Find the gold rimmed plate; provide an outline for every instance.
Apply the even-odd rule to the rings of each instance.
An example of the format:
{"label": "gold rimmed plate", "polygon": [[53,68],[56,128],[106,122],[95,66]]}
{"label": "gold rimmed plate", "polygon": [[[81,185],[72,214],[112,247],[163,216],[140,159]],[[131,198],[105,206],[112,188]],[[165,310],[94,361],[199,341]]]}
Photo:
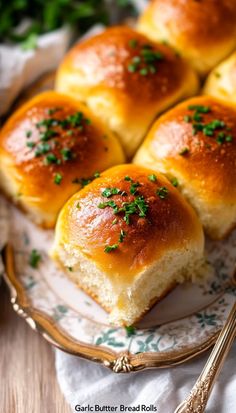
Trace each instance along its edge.
{"label": "gold rimmed plate", "polygon": [[[5,273],[4,277],[10,289],[13,308],[36,330],[53,345],[69,353],[101,363],[117,372],[130,372],[152,367],[164,367],[176,365],[192,358],[202,353],[214,343],[221,328],[236,297],[235,287],[230,283],[235,264],[236,230],[226,241],[220,242],[207,241],[206,254],[214,269],[214,275],[206,280],[194,285],[189,283],[178,287],[150,311],[139,324],[132,328],[117,328],[109,325],[106,312],[88,296],[74,285],[55,265],[47,255],[53,238],[53,232],[39,229],[20,212],[15,207],[5,204],[10,219],[9,238],[10,242],[4,250]],[[40,253],[41,259],[37,268],[32,268],[29,263],[30,254],[34,248]],[[7,223],[0,219],[0,227]]]}

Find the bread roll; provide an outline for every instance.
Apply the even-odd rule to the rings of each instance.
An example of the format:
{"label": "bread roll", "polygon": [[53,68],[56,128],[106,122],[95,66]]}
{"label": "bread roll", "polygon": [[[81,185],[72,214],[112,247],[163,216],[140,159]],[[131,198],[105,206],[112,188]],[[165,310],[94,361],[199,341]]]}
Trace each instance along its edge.
{"label": "bread roll", "polygon": [[48,228],[53,227],[60,209],[71,195],[76,192],[89,180],[93,179],[101,171],[116,164],[124,162],[124,157],[122,149],[117,139],[80,103],[69,97],[53,92],[45,92],[32,99],[13,114],[6,123],[0,133],[0,187],[6,195],[26,211],[35,222]]}
{"label": "bread roll", "polygon": [[137,27],[140,31],[155,41],[163,41],[168,43],[181,53],[198,72],[203,76],[209,72],[212,68],[236,48],[236,0],[222,0],[218,1],[212,0],[152,0],[149,4],[139,20]]}
{"label": "bread roll", "polygon": [[210,97],[198,97],[188,100],[178,105],[158,119],[153,125],[144,142],[134,158],[135,163],[150,167],[161,171],[174,180],[175,184],[179,183],[179,188],[195,208],[208,234],[215,239],[222,239],[236,225],[236,106],[228,105],[224,102]]}
{"label": "bread roll", "polygon": [[198,81],[195,74],[181,58],[170,48],[162,44],[156,44],[150,41],[144,36],[127,27],[113,27],[94,37],[86,40],[73,47],[65,57],[58,70],[56,80],[56,90],[72,96],[86,103],[99,118],[114,132],[118,135],[128,156],[132,155],[137,148],[151,123],[158,114],[181,99],[196,94],[198,87]]}
{"label": "bread roll", "polygon": [[236,51],[230,57],[225,60],[212,70],[207,79],[203,89],[204,94],[213,96],[222,99],[226,100],[233,103],[236,103]]}
{"label": "bread roll", "polygon": [[110,313],[110,321],[116,325],[130,325],[137,321],[151,306],[178,283],[195,276],[202,262],[204,242],[202,227],[193,209],[163,175],[152,170],[129,164],[114,167],[102,173],[100,177],[72,197],[62,209],[57,222],[55,240],[51,255],[62,267],[76,284],[94,298]]}

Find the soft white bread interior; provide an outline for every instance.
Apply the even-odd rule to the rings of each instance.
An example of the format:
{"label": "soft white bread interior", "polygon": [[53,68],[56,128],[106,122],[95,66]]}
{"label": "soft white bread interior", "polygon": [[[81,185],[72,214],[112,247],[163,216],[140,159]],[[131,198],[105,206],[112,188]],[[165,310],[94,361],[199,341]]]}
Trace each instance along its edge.
{"label": "soft white bread interior", "polygon": [[206,75],[210,70],[230,53],[231,53],[236,46],[236,0],[222,0],[218,1],[210,0],[153,0],[148,3],[147,8],[140,17],[137,25],[137,29],[155,41],[164,41],[171,45],[180,52],[199,73],[202,76]]}
{"label": "soft white bread interior", "polygon": [[222,62],[216,67],[212,71],[207,78],[205,84],[203,88],[203,93],[206,95],[210,95],[218,98],[227,100],[229,102],[236,103],[236,51],[232,55]]}
{"label": "soft white bread interior", "polygon": [[94,298],[105,309],[110,313],[109,321],[116,325],[131,325],[140,319],[144,313],[150,309],[152,305],[163,297],[177,284],[202,275],[204,240],[202,227],[195,212],[182,196],[164,176],[152,170],[129,164],[114,167],[102,173],[100,177],[72,197],[61,210],[57,223],[54,244],[50,254],[76,284]]}
{"label": "soft white bread interior", "polygon": [[128,27],[123,26],[109,28],[102,33],[86,40],[73,47],[65,57],[58,69],[56,79],[56,90],[72,96],[86,103],[91,110],[119,137],[127,156],[133,155],[156,115],[185,97],[189,97],[196,94],[199,86],[197,76],[187,63],[182,59],[168,46],[154,43],[145,36]]}
{"label": "soft white bread interior", "polygon": [[208,235],[215,239],[220,239],[226,236],[236,225],[236,107],[211,97],[204,96],[190,99],[178,105],[163,115],[155,122],[142,145],[135,156],[133,162],[138,164],[158,170],[170,177],[197,211],[201,221]]}
{"label": "soft white bread interior", "polygon": [[54,226],[59,211],[69,197],[89,181],[95,178],[103,170],[111,166],[124,162],[124,156],[122,148],[118,140],[97,118],[82,104],[69,97],[52,91],[42,93],[26,103],[10,117],[0,132],[0,188],[8,197],[25,211],[33,221],[45,227],[50,228]]}

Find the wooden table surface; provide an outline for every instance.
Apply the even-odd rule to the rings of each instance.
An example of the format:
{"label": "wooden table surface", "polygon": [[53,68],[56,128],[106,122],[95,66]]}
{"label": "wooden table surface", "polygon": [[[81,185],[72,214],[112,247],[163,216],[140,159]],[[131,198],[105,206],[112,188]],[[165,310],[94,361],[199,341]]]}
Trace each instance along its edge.
{"label": "wooden table surface", "polygon": [[57,383],[54,362],[54,352],[50,345],[38,334],[31,330],[24,320],[19,317],[12,309],[9,299],[9,295],[5,285],[1,282],[0,289],[0,413],[70,413],[71,410],[65,401]]}

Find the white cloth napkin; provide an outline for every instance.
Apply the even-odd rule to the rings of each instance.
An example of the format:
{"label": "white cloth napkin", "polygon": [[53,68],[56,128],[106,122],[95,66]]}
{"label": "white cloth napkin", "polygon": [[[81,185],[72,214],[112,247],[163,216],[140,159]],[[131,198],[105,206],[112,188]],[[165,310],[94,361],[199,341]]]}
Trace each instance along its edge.
{"label": "white cloth napkin", "polygon": [[[190,391],[201,371],[207,359],[209,352],[204,356],[176,367],[167,369],[156,369],[148,370],[136,373],[120,374],[113,373],[104,367],[88,361],[80,359],[56,350],[56,363],[57,377],[62,391],[73,412],[78,405],[85,407],[89,404],[94,407],[96,404],[100,406],[118,406],[116,411],[120,412],[119,406],[122,405],[136,407],[139,405],[144,405],[148,407],[152,405],[156,406],[158,413],[173,413],[180,402],[183,401]],[[207,413],[236,413],[236,342],[226,361],[222,371],[215,385],[206,410]]]}
{"label": "white cloth napkin", "polygon": [[7,112],[13,102],[20,92],[43,74],[56,68],[61,60],[67,49],[71,38],[71,30],[65,27],[38,37],[36,49],[24,51],[19,45],[15,45],[11,46],[2,44],[0,46],[0,116]]}

